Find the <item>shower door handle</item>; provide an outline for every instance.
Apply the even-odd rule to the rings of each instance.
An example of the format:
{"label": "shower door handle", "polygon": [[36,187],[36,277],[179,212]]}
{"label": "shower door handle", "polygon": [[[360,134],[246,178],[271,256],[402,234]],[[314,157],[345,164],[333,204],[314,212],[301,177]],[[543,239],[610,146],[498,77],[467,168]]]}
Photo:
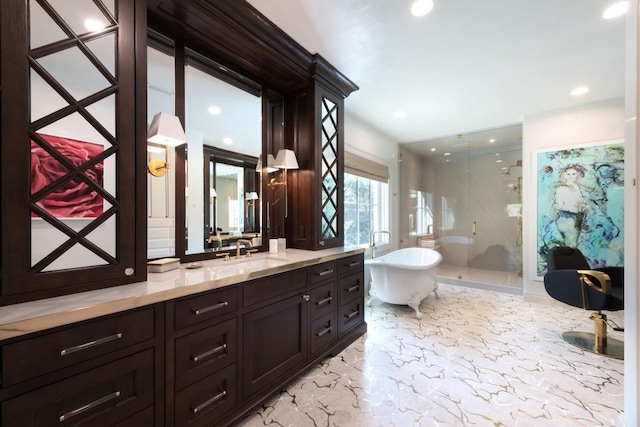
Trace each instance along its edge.
{"label": "shower door handle", "polygon": [[475,236],[477,233],[477,222],[475,221],[473,221],[472,226],[472,234]]}

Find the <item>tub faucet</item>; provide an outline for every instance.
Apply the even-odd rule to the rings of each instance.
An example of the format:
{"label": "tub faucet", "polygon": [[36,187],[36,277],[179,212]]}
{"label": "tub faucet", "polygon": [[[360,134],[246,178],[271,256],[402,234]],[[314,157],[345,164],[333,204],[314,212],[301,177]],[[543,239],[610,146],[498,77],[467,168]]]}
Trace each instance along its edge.
{"label": "tub faucet", "polygon": [[391,235],[389,231],[373,231],[371,234],[370,246],[371,250],[371,258],[375,258],[375,248],[376,250],[375,235],[378,234],[386,234],[390,237],[388,238],[391,239]]}
{"label": "tub faucet", "polygon": [[244,239],[238,239],[236,243],[236,259],[238,259],[240,258],[240,254],[241,244],[245,244],[245,247],[251,248],[252,247],[252,243],[250,240]]}

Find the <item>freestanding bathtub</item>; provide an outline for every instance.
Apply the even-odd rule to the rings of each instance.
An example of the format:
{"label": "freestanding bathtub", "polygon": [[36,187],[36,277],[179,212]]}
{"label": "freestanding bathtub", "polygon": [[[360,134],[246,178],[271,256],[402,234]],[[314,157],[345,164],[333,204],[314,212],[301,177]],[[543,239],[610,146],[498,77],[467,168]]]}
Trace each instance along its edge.
{"label": "freestanding bathtub", "polygon": [[437,299],[436,266],[443,260],[440,253],[432,249],[417,247],[411,247],[397,250],[378,258],[365,260],[365,264],[370,267],[371,282],[370,295],[385,302],[393,304],[407,305],[415,310],[417,319],[423,318],[419,308],[420,303],[433,291]]}

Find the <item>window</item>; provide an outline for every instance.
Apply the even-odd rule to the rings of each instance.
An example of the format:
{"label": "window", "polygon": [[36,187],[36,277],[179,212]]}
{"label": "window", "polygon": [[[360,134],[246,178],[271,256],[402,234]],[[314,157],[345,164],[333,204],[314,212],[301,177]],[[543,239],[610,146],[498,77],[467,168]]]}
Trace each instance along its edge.
{"label": "window", "polygon": [[433,233],[433,215],[432,211],[433,201],[433,194],[417,190],[410,190],[410,195],[411,211],[409,220],[410,232],[410,236],[419,236]]}
{"label": "window", "polygon": [[[348,173],[344,173],[344,216],[345,238],[344,245],[349,246],[366,246],[370,244],[371,235],[372,231],[389,231],[389,219],[388,208],[389,204],[388,193],[388,184]],[[376,243],[389,243],[388,235],[377,234]]]}

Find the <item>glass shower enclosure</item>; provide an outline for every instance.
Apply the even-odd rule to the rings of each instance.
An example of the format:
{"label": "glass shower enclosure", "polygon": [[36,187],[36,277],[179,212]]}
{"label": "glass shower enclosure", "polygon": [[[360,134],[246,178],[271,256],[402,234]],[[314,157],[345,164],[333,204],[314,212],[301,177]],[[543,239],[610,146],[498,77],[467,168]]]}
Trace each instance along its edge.
{"label": "glass shower enclosure", "polygon": [[440,252],[443,258],[437,273],[440,281],[486,283],[522,288],[522,163],[521,126],[478,132],[466,135],[457,135],[441,140],[402,145],[400,151],[401,194],[406,195],[406,201],[401,208],[403,220],[403,246],[420,246],[432,248]]}

